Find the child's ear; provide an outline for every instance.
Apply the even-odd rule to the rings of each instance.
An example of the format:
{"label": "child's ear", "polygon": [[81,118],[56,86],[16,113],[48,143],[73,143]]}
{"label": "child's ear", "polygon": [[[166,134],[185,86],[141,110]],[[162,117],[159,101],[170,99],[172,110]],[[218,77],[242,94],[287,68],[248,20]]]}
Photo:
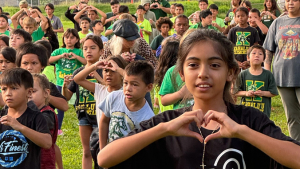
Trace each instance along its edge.
{"label": "child's ear", "polygon": [[33,92],[33,88],[28,88],[27,91],[27,98],[31,97]]}
{"label": "child's ear", "polygon": [[153,83],[151,83],[147,85],[147,92],[151,92],[153,88]]}
{"label": "child's ear", "polygon": [[234,69],[230,69],[229,71],[228,69],[228,72],[226,81],[231,82],[233,79],[235,75],[235,71],[236,72]]}
{"label": "child's ear", "polygon": [[185,78],[184,75],[183,70],[180,70],[179,73],[180,77],[183,82],[185,82]]}
{"label": "child's ear", "polygon": [[50,96],[50,89],[45,89],[44,93],[44,97],[47,98]]}
{"label": "child's ear", "polygon": [[250,58],[248,54],[247,57],[247,61],[250,61]]}

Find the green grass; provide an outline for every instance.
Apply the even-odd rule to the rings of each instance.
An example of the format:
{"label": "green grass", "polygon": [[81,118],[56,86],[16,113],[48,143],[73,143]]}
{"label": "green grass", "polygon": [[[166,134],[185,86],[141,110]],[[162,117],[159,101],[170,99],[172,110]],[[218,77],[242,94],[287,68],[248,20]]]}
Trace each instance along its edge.
{"label": "green grass", "polygon": [[[62,128],[64,132],[64,135],[58,137],[57,144],[60,148],[62,152],[64,167],[66,169],[80,169],[81,167],[82,148],[80,139],[79,134],[79,130],[77,116],[73,107],[70,104],[70,109],[66,112]],[[288,135],[288,132],[286,119],[280,98],[280,96],[277,96],[272,99],[272,109],[271,118],[275,123],[276,125],[280,126],[284,134]],[[66,18],[65,18],[64,14],[68,7],[74,3],[70,3],[66,5],[55,6],[55,15],[61,18],[65,30],[68,28],[73,28],[73,23]],[[219,6],[219,17],[224,18],[226,13],[230,6],[229,0],[209,0],[210,4],[214,3]],[[177,1],[177,3],[181,3],[185,6],[187,6],[185,13],[188,16],[195,11],[198,10],[198,5],[197,1],[193,1],[189,2],[185,1]],[[94,5],[105,12],[110,12],[110,8],[109,4],[96,4]],[[251,0],[254,8],[262,9],[263,0]],[[12,7],[4,7],[4,11],[8,12],[13,13],[17,12],[18,8]],[[137,3],[133,4],[128,4],[131,13],[134,13],[136,8],[140,4]],[[62,45],[62,33],[58,33],[60,45]],[[155,109],[155,113],[157,113],[159,109]],[[43,9],[42,5],[40,9]]]}

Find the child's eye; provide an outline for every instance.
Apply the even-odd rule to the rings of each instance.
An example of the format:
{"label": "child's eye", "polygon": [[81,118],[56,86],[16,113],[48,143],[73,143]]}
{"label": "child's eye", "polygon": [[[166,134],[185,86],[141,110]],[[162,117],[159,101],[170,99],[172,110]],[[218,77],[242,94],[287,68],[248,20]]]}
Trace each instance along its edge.
{"label": "child's eye", "polygon": [[188,66],[191,67],[195,67],[199,65],[194,63],[193,63],[189,63]]}
{"label": "child's eye", "polygon": [[221,66],[218,64],[211,64],[211,67],[215,68],[219,68]]}

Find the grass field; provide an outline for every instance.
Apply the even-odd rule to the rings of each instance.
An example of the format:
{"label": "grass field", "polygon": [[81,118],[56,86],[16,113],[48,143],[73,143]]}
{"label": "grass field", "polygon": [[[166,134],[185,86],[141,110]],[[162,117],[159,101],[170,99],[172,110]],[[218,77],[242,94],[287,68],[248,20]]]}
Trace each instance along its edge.
{"label": "grass field", "polygon": [[[76,114],[74,108],[70,104],[70,109],[66,112],[62,128],[64,133],[64,135],[58,137],[57,144],[60,148],[62,152],[63,158],[64,168],[69,169],[80,169],[81,165],[82,149],[79,135],[78,122]],[[277,96],[272,99],[272,109],[271,118],[276,124],[276,125],[280,126],[284,133],[288,135],[287,125],[286,119],[280,98],[280,96]],[[73,28],[73,23],[65,18],[64,14],[67,9],[71,4],[56,6],[55,15],[60,17],[63,23],[65,31],[68,28]],[[219,17],[224,18],[226,13],[230,6],[230,0],[209,0],[209,4],[216,3],[219,7]],[[198,6],[197,1],[193,1],[189,2],[185,1],[177,1],[177,3],[183,3],[184,6],[189,6],[186,9],[185,14],[188,15],[197,10],[198,10]],[[109,12],[110,8],[109,4],[93,4],[97,7],[105,12]],[[254,8],[262,9],[262,4],[263,0],[251,0]],[[3,7],[5,12],[15,13],[18,9],[14,7]],[[135,8],[140,4],[128,4],[131,13],[135,13]],[[60,44],[62,44],[62,34],[58,33]],[[158,109],[155,109],[156,114]],[[40,9],[43,9],[42,5]]]}

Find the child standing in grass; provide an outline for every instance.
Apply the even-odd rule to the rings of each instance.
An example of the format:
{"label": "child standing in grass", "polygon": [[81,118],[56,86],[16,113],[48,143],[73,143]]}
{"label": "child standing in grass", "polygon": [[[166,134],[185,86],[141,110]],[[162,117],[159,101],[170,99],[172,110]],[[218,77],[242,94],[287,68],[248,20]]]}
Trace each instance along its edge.
{"label": "child standing in grass", "polygon": [[139,5],[136,12],[137,14],[137,24],[142,32],[143,33],[143,37],[148,44],[149,44],[149,36],[151,35],[152,31],[151,25],[149,21],[148,20],[144,18],[144,15],[146,11],[144,7],[145,6]]}
{"label": "child standing in grass", "polygon": [[246,106],[253,107],[259,110],[265,114],[270,118],[271,110],[271,97],[278,95],[278,93],[276,85],[273,74],[269,71],[262,68],[262,64],[265,58],[265,49],[259,45],[254,45],[248,49],[247,57],[250,62],[250,68],[240,73],[237,80],[238,87],[238,91],[235,95],[242,98],[241,100],[241,104]]}

